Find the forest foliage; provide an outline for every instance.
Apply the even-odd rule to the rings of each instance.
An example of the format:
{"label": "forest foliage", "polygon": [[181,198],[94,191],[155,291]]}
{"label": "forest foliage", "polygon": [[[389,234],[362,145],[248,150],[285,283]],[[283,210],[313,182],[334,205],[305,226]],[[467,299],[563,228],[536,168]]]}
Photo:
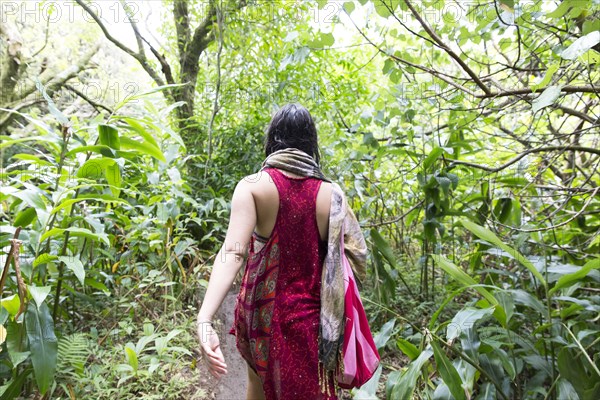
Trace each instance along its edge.
{"label": "forest foliage", "polygon": [[[264,130],[275,107],[295,100],[308,108],[317,122],[324,172],[343,186],[369,243],[369,278],[362,295],[383,361],[373,380],[351,394],[357,399],[595,399],[600,397],[599,282],[600,270],[600,2],[596,0],[539,1],[535,0],[445,1],[378,0],[293,2],[211,1],[196,4],[163,0],[159,48],[141,34],[130,8],[128,17],[138,48],[126,45],[96,18],[91,18],[79,43],[82,59],[54,62],[44,42],[61,40],[49,22],[46,29],[3,10],[9,18],[0,22],[0,117],[1,153],[0,236],[3,272],[0,284],[0,374],[2,399],[42,395],[46,398],[108,398],[134,396],[149,398],[203,398],[203,390],[190,391],[184,379],[169,378],[182,362],[195,368],[198,355],[193,342],[193,315],[210,272],[210,264],[226,230],[231,194],[236,182],[260,168]],[[118,79],[111,70],[95,70],[89,65],[94,56],[99,64],[118,59],[138,67],[137,85],[145,78],[152,86],[121,98],[92,98],[75,86]],[[92,2],[77,1],[82,15],[93,16]],[[39,40],[21,41],[17,32],[28,36]],[[102,47],[105,59],[95,54]]]}

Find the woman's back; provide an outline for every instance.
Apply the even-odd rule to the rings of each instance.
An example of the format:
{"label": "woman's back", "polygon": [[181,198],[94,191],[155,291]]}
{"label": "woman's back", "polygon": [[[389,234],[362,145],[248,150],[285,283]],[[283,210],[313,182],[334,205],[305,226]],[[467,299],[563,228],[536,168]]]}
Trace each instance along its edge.
{"label": "woman's back", "polygon": [[[241,288],[237,300],[234,326],[229,332],[236,335],[238,349],[261,379],[267,399],[337,399],[335,395],[328,397],[320,397],[318,370],[318,341],[320,310],[320,295],[322,266],[327,250],[327,231],[320,231],[317,198],[324,181],[309,177],[293,178],[274,168],[263,169],[273,179],[260,184],[268,187],[256,189],[257,230],[253,233]],[[274,186],[276,193],[269,192],[268,184]],[[265,235],[258,232],[261,224],[264,231]],[[266,231],[267,220],[271,229]]]}
{"label": "woman's back", "polygon": [[[246,178],[257,184],[253,186],[252,192],[256,206],[257,216],[256,233],[263,237],[269,237],[274,227],[279,205],[279,195],[278,190],[271,176],[265,170]],[[321,182],[316,201],[316,217],[319,230],[319,237],[326,242],[328,230],[330,203],[332,187],[331,182]],[[296,179],[304,180],[304,178],[293,175],[289,172],[280,170],[273,168],[281,175],[293,180]]]}

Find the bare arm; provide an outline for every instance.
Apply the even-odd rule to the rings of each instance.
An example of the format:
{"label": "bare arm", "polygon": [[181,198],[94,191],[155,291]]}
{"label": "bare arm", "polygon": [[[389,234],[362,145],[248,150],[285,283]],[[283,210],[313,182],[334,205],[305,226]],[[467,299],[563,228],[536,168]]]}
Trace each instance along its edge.
{"label": "bare arm", "polygon": [[243,178],[236,186],[232,199],[230,220],[224,243],[215,259],[205,296],[198,314],[198,321],[211,321],[214,315],[221,305],[241,267],[247,254],[247,250],[251,235],[256,225],[256,211],[254,199],[249,187],[252,183]]}

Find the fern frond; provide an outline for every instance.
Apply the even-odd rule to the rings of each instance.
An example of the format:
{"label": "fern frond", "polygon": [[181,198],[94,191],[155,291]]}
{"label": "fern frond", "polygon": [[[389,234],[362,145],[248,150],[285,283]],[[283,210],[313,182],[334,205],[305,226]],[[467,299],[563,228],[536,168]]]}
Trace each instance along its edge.
{"label": "fern frond", "polygon": [[88,335],[84,333],[76,333],[60,338],[58,344],[58,357],[57,370],[66,375],[83,376],[85,364],[90,354],[90,345]]}

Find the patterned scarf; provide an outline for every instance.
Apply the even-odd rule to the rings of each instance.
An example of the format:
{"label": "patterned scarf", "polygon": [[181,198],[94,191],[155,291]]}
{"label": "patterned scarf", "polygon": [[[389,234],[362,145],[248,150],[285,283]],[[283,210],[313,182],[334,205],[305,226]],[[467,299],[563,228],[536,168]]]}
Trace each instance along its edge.
{"label": "patterned scarf", "polygon": [[[329,227],[327,251],[322,271],[320,325],[319,334],[319,380],[322,391],[326,393],[329,388],[329,383],[343,366],[342,359],[342,350],[345,321],[344,314],[344,301],[345,291],[343,271],[341,256],[341,240],[343,240],[345,252],[355,277],[359,290],[366,275],[366,267],[367,249],[364,237],[354,213],[348,205],[341,187],[336,183],[325,177],[313,157],[302,151],[295,148],[288,148],[273,152],[266,158],[262,164],[261,170],[270,167],[288,171],[301,176],[308,176],[332,183],[331,205],[329,216]],[[343,227],[345,233],[343,239],[340,236]]]}

